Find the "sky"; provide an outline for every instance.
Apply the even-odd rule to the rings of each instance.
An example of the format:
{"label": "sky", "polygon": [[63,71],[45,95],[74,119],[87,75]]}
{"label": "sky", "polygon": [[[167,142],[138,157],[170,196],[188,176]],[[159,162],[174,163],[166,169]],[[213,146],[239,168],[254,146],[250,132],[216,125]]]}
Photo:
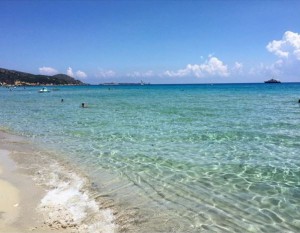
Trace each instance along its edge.
{"label": "sky", "polygon": [[94,84],[109,82],[132,82],[169,83],[235,83],[262,82],[273,77],[284,82],[300,82],[300,0],[294,0],[209,0],[129,0],[80,0],[0,0],[0,67],[36,74],[53,75],[59,73],[67,74],[84,82]]}

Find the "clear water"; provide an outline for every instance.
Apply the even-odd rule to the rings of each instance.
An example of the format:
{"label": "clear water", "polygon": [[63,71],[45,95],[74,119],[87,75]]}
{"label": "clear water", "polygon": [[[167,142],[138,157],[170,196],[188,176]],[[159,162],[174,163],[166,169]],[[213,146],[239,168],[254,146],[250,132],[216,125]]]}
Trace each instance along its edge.
{"label": "clear water", "polygon": [[[45,145],[46,148],[55,148],[66,159],[84,169],[94,183],[98,185],[100,192],[110,197],[125,210],[135,210],[131,230],[138,232],[300,232],[300,106],[298,102],[300,95],[300,84],[285,84],[174,85],[59,87],[59,90],[40,94],[36,87],[18,88],[13,91],[0,87],[1,108],[0,113],[0,125]],[[79,108],[82,102],[88,103],[88,108]]]}

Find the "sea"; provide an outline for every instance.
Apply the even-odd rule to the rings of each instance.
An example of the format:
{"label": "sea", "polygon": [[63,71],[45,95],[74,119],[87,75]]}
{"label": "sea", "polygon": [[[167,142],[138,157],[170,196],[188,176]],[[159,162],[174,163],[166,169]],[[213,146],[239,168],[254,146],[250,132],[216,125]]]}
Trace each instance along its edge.
{"label": "sea", "polygon": [[1,109],[0,114],[0,125],[1,129],[26,138],[46,151],[54,151],[56,157],[81,170],[102,198],[110,199],[110,204],[124,213],[117,221],[121,232],[272,232],[300,232],[300,102],[300,83],[257,84],[149,85],[71,86],[47,87],[50,93],[37,93],[41,87],[0,88]]}

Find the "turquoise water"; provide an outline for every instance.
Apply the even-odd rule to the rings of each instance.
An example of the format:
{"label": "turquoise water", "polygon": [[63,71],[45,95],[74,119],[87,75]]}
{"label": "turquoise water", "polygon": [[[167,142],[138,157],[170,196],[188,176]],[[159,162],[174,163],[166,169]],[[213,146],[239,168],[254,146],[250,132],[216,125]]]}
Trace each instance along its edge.
{"label": "turquoise water", "polygon": [[[186,85],[105,86],[59,87],[59,90],[40,94],[36,87],[17,88],[12,91],[0,87],[1,108],[0,115],[0,126],[30,138],[46,147],[60,152],[60,156],[84,169],[96,186],[124,209],[135,210],[132,232],[265,232],[300,232],[300,103],[300,84],[289,84],[276,85],[268,84]],[[89,108],[79,108],[82,102],[86,102]]]}

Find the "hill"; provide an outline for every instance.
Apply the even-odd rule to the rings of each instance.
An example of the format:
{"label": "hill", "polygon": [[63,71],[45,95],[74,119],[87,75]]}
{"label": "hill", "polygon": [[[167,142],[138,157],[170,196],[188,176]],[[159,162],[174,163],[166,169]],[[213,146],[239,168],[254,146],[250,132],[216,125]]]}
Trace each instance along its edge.
{"label": "hill", "polygon": [[0,68],[0,83],[3,85],[83,85],[84,83],[69,76],[64,74],[59,74],[51,76],[43,75],[36,75],[28,73]]}

